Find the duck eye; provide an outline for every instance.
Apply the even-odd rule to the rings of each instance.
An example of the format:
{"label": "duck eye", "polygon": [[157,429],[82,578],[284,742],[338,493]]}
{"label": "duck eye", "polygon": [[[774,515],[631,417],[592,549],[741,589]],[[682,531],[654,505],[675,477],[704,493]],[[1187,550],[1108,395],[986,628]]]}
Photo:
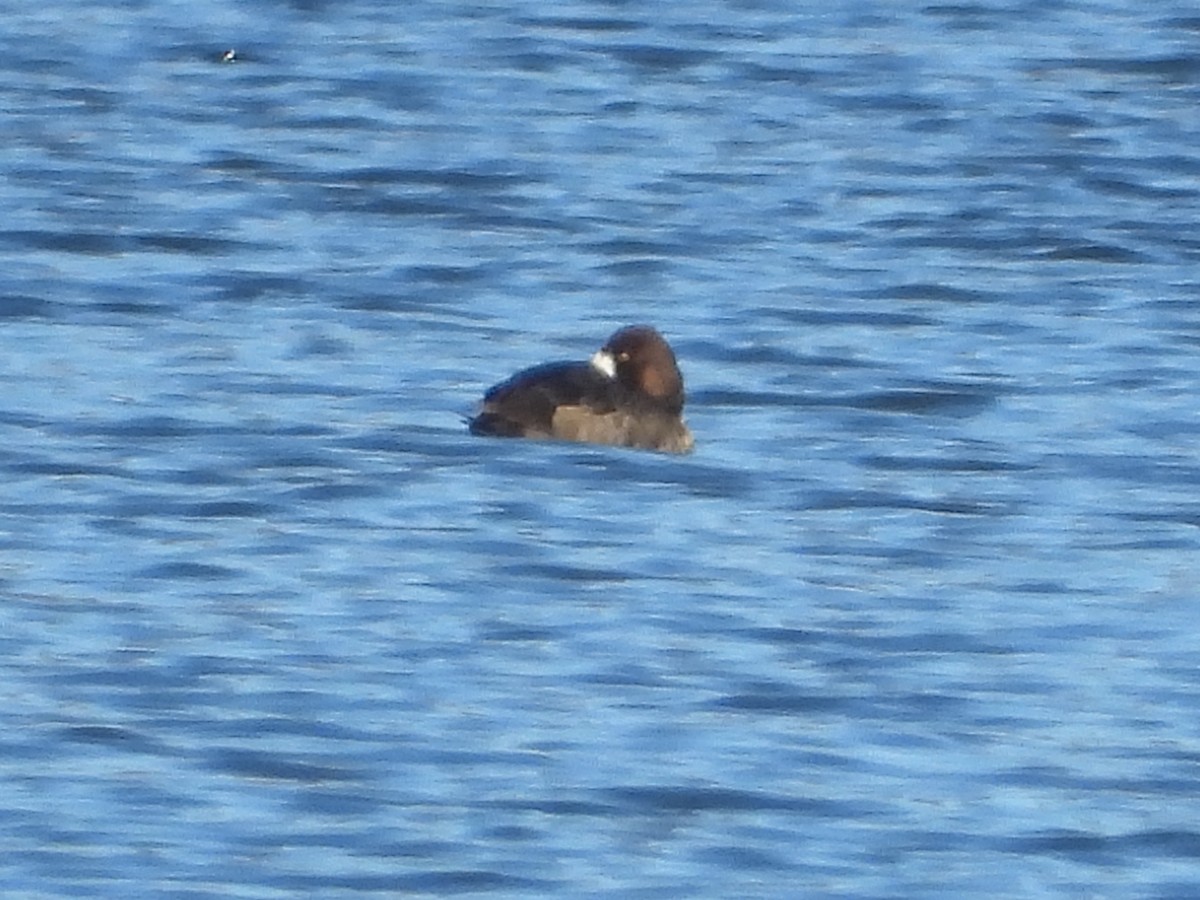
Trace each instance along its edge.
{"label": "duck eye", "polygon": [[618,355],[618,361],[623,363],[629,361],[630,357],[628,352],[623,352]]}

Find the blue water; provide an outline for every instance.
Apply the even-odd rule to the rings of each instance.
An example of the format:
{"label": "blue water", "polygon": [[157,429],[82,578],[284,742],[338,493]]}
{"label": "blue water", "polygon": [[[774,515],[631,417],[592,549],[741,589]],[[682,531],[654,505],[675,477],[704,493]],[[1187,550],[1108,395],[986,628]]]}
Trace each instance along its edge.
{"label": "blue water", "polygon": [[[509,2],[2,4],[0,164],[0,883],[5,897],[239,897],[447,895],[615,897],[1194,897],[1200,894],[1200,640],[1200,16],[1185,2],[888,4]],[[590,354],[615,327],[645,320],[672,339],[687,380],[696,453],[684,459],[608,448],[471,438],[462,422],[484,389],[524,365]]]}

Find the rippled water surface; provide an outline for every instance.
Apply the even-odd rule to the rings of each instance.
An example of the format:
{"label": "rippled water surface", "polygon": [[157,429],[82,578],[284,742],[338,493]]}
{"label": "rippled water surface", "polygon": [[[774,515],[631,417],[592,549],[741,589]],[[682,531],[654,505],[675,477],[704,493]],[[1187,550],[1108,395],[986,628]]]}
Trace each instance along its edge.
{"label": "rippled water surface", "polygon": [[[1195,897],[1200,889],[1200,361],[1200,15],[1185,3],[565,3],[5,2],[0,72],[0,479],[1,882],[5,896],[319,897],[398,894],[617,897]],[[682,359],[697,450],[690,457],[469,437],[463,420],[485,388],[523,365],[590,354],[618,325],[655,323]]]}

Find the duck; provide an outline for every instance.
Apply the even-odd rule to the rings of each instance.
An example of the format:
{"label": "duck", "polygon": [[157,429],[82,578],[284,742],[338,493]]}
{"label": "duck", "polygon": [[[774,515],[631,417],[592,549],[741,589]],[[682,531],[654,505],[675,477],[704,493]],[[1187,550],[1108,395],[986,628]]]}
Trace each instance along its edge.
{"label": "duck", "polygon": [[685,396],[683,381],[674,352],[660,332],[650,325],[631,325],[618,329],[588,361],[550,362],[524,369],[486,391],[477,414],[469,420],[469,430],[473,435],[581,442],[680,454],[692,452],[695,440],[683,418]]}

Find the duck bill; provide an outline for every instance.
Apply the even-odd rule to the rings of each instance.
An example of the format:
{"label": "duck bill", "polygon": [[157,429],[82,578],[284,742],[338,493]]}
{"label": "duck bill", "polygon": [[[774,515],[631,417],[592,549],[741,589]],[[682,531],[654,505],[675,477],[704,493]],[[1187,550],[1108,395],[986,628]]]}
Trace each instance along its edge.
{"label": "duck bill", "polygon": [[611,353],[605,350],[599,350],[590,359],[591,366],[610,380],[616,378],[616,365],[615,360]]}

